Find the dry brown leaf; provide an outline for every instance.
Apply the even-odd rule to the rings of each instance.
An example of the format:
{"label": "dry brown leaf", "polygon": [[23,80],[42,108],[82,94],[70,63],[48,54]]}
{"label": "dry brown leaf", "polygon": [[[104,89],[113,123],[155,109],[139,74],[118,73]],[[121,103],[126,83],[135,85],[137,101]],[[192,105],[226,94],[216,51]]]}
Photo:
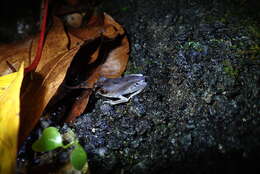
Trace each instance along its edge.
{"label": "dry brown leaf", "polygon": [[21,117],[20,142],[22,142],[24,138],[28,136],[30,132],[34,127],[37,123],[42,113],[50,100],[55,93],[62,82],[66,74],[68,68],[73,58],[77,52],[83,42],[74,38],[70,40],[64,30],[63,25],[59,19],[55,17],[54,25],[52,29],[48,34],[45,43],[43,51],[41,60],[35,72],[32,80],[30,80],[28,84],[24,84],[25,89],[22,94],[21,113]]}
{"label": "dry brown leaf", "polygon": [[126,36],[125,35],[121,42],[121,45],[110,52],[106,61],[100,68],[100,75],[107,78],[116,78],[121,76],[125,70],[128,62],[129,52],[129,44],[128,40]]}
{"label": "dry brown leaf", "polygon": [[68,28],[68,34],[69,32],[72,36],[73,35],[78,38],[86,41],[93,40],[101,36],[101,35],[104,30],[103,14],[99,14],[99,16],[92,16],[91,20],[90,18],[91,23],[97,23],[97,25],[89,25],[82,27],[78,28],[74,28],[72,27]]}
{"label": "dry brown leaf", "polygon": [[[53,95],[54,95],[59,86],[62,82],[65,76],[67,70],[74,56],[77,52],[83,42],[83,41],[72,36],[69,37],[64,30],[63,25],[59,18],[54,18],[53,26],[47,35],[44,46],[41,60],[35,72],[31,73],[25,75],[25,79],[22,86],[21,103],[21,113],[19,143],[20,143],[27,137],[38,121],[44,109]],[[35,36],[22,43],[0,46],[1,55],[0,56],[0,66],[1,68],[0,73],[1,75],[9,73],[12,71],[8,65],[7,60],[15,69],[24,61],[26,66],[29,66],[33,60],[31,60],[35,55],[38,40],[40,36]]]}
{"label": "dry brown leaf", "polygon": [[[69,28],[68,31],[70,33],[78,38],[79,38],[86,41],[91,40],[93,40],[101,36],[104,36],[108,38],[113,39],[117,37],[119,35],[123,35],[125,32],[121,25],[116,22],[112,17],[105,13],[103,14],[98,16],[94,16],[91,18],[94,18],[92,22],[91,20],[91,25],[87,25],[86,27],[78,28]],[[100,22],[101,19],[104,22]],[[92,23],[95,23],[95,25],[92,25]]]}
{"label": "dry brown leaf", "polygon": [[[38,121],[42,113],[62,82],[66,74],[68,68],[73,58],[83,43],[88,43],[96,39],[105,40],[116,42],[117,46],[112,48],[109,47],[110,45],[106,43],[101,43],[91,55],[86,55],[87,58],[85,64],[88,66],[83,69],[89,73],[85,79],[90,89],[83,91],[81,97],[75,102],[69,115],[65,121],[70,121],[74,120],[76,116],[80,115],[85,109],[92,91],[91,89],[99,78],[100,76],[109,77],[120,77],[127,65],[129,49],[129,44],[122,27],[109,16],[105,13],[103,25],[91,26],[71,31],[67,35],[64,31],[62,23],[58,18],[54,18],[54,25],[48,33],[44,46],[41,60],[35,72],[34,73],[25,75],[25,79],[23,83],[21,107],[21,124],[19,140],[19,144],[27,137]],[[19,67],[21,61],[25,61],[25,66],[29,66],[35,56],[36,49],[39,36],[31,38],[24,42],[13,44],[0,46],[1,55],[0,56],[0,75],[11,73],[13,68],[10,67],[10,63],[15,68]]]}
{"label": "dry brown leaf", "polygon": [[[93,69],[91,73],[86,77],[86,82],[88,90],[83,91],[80,98],[76,100],[72,108],[65,121],[66,122],[70,122],[74,121],[76,117],[83,113],[88,103],[89,97],[93,91],[88,89],[93,89],[96,82],[99,78],[101,76],[109,78],[113,78],[120,77],[125,70],[127,65],[129,54],[129,43],[127,37],[123,34],[125,34],[124,30],[121,25],[114,21],[113,18],[106,14],[105,15],[104,27],[107,29],[103,30],[102,35],[108,39],[114,38],[115,42],[118,42],[118,37],[120,43],[118,46],[109,51],[104,63],[102,62]],[[93,54],[95,58],[99,56],[96,56],[102,53],[99,53],[105,50],[99,49]],[[100,61],[96,58],[94,63]],[[100,47],[106,47],[105,43]],[[91,63],[93,62],[93,59],[90,59]],[[86,67],[87,70],[91,69]]]}

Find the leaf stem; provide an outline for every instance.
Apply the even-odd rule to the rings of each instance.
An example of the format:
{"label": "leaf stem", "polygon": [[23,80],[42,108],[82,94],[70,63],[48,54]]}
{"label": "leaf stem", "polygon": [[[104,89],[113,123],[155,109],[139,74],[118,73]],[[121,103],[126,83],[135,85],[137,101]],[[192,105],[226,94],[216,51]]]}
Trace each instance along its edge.
{"label": "leaf stem", "polygon": [[39,64],[41,58],[43,47],[44,42],[45,38],[45,34],[47,21],[48,9],[48,1],[50,0],[42,0],[44,1],[43,18],[43,22],[41,26],[41,28],[40,39],[39,39],[37,48],[36,55],[32,63],[32,64],[25,68],[25,72],[30,72],[36,69],[38,64]]}
{"label": "leaf stem", "polygon": [[62,148],[66,149],[74,145],[78,144],[78,141],[73,141],[67,144],[62,146]]}

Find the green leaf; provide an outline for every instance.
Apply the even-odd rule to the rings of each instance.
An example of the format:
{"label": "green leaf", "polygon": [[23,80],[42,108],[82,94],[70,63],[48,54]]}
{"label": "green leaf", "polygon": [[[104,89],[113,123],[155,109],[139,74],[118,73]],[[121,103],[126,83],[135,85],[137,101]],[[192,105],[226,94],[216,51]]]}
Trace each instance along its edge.
{"label": "green leaf", "polygon": [[86,163],[87,161],[87,155],[84,149],[81,145],[77,144],[75,148],[72,152],[70,156],[70,160],[73,167],[77,170],[82,170],[82,169]]}
{"label": "green leaf", "polygon": [[47,127],[49,128],[44,129],[42,136],[37,141],[33,143],[32,148],[34,151],[39,152],[43,152],[50,151],[59,147],[62,147],[63,145],[62,141],[62,137],[57,128],[53,127]]}

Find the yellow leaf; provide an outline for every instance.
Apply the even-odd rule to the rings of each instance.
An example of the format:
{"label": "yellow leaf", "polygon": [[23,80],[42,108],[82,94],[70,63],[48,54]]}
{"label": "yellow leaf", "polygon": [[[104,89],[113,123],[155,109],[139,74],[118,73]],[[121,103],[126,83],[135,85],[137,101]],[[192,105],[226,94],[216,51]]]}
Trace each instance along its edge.
{"label": "yellow leaf", "polygon": [[18,72],[13,73],[0,77],[0,173],[6,174],[10,174],[14,173],[15,169],[16,160],[17,146],[17,140],[19,125],[20,100],[20,90],[23,77],[24,66],[23,62]]}

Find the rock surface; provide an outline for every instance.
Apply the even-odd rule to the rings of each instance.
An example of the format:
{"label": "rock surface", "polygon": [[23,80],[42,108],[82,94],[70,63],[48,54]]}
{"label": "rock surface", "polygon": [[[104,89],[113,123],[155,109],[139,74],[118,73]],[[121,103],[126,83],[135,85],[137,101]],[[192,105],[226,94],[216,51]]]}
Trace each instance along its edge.
{"label": "rock surface", "polygon": [[207,1],[203,3],[196,1],[174,1],[170,0],[156,1],[151,0],[125,1],[114,0],[107,2],[104,8],[126,28],[131,42],[132,49],[130,62],[126,73],[141,73],[148,76],[148,86],[141,94],[133,98],[129,103],[112,107],[101,103],[104,99],[98,99],[93,111],[83,116],[76,121],[74,128],[84,143],[86,149],[91,155],[90,162],[93,166],[93,173],[110,173],[114,170],[129,173],[169,173],[169,169],[174,173],[219,173],[223,172],[236,173],[242,170],[249,172],[257,171],[258,166],[251,163],[255,158],[259,159],[260,132],[259,101],[259,80],[260,74],[259,61],[259,50],[252,54],[247,52],[259,44],[259,38],[252,31],[256,24],[254,16],[247,13],[244,9],[238,8],[232,3],[225,3],[218,1]]}

